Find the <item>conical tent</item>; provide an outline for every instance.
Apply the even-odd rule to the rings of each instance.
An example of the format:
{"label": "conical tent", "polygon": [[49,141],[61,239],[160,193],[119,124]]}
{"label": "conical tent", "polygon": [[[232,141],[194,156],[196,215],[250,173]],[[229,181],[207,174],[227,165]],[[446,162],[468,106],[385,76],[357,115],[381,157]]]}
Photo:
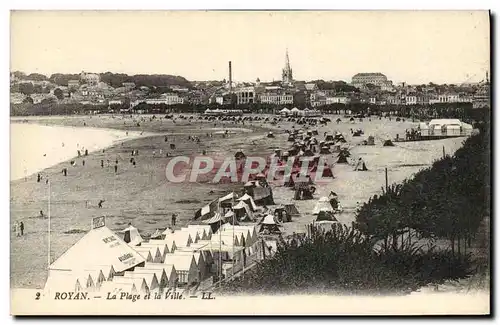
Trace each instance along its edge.
{"label": "conical tent", "polygon": [[132,246],[136,246],[140,244],[143,240],[137,228],[136,228],[131,225],[128,226],[128,227],[121,231],[121,233],[124,233],[124,241],[130,245]]}
{"label": "conical tent", "polygon": [[312,214],[315,215],[319,214],[322,211],[328,211],[332,212],[334,211],[327,197],[321,197],[316,204],[312,211]]}

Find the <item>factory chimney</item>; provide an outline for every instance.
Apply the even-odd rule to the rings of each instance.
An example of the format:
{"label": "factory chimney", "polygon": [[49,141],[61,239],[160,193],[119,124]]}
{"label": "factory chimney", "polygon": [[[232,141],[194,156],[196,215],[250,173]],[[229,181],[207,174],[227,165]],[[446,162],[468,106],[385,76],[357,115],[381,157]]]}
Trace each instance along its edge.
{"label": "factory chimney", "polygon": [[229,90],[231,94],[232,92],[232,68],[231,61],[229,61]]}

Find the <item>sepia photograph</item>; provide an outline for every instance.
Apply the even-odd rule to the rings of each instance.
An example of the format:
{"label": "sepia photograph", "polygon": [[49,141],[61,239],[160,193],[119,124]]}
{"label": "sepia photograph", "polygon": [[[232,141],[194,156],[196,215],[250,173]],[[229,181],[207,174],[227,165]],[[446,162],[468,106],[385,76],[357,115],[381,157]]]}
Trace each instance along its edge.
{"label": "sepia photograph", "polygon": [[489,11],[316,11],[312,10],[256,11],[116,11],[11,10],[10,19],[10,313],[18,315],[490,315],[491,227],[491,48]]}

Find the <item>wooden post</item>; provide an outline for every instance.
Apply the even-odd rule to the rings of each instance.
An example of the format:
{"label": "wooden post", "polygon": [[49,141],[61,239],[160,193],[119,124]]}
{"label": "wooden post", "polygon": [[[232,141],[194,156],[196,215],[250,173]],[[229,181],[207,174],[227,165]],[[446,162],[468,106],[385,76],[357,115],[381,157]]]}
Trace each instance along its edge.
{"label": "wooden post", "polygon": [[386,193],[388,190],[388,170],[386,166],[385,171],[385,183]]}

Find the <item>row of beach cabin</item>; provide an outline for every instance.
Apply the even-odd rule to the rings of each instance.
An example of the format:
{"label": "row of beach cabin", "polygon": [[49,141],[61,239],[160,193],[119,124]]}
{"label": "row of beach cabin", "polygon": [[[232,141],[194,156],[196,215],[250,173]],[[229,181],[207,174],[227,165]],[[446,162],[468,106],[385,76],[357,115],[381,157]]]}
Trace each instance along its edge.
{"label": "row of beach cabin", "polygon": [[143,240],[130,227],[126,231],[132,238],[128,243],[106,226],[91,230],[54,262],[50,265],[48,277],[45,288],[50,291],[69,291],[73,292],[84,291],[144,293],[161,292],[169,288],[188,288],[214,277],[219,278],[220,273],[226,276],[242,270],[259,254],[260,248],[255,226],[233,226],[226,224],[213,234],[209,225],[191,225],[173,232],[168,228],[160,239]]}

